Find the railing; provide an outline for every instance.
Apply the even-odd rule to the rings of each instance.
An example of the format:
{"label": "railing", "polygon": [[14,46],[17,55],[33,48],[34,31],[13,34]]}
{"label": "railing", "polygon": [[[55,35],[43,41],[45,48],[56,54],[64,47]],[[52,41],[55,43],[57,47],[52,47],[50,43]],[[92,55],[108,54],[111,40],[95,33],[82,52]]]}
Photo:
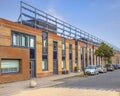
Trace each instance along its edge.
{"label": "railing", "polygon": [[[21,1],[21,2],[20,6],[21,4],[20,16],[18,21],[22,23],[20,24],[24,24],[35,28],[41,29],[45,29],[44,30],[52,32],[63,37],[73,39],[78,41],[82,41],[82,42],[91,44],[97,46],[99,46],[100,43],[103,42],[107,43],[110,47],[111,46],[114,50],[119,51],[120,49],[115,46],[100,39],[80,29],[75,27],[68,23],[64,22],[64,21],[57,18],[51,15],[36,8]],[[46,25],[46,26],[43,26],[37,23],[38,22],[40,22]],[[50,26],[54,28],[56,29],[52,29],[48,27],[49,26]],[[31,22],[32,19],[35,22]]]}

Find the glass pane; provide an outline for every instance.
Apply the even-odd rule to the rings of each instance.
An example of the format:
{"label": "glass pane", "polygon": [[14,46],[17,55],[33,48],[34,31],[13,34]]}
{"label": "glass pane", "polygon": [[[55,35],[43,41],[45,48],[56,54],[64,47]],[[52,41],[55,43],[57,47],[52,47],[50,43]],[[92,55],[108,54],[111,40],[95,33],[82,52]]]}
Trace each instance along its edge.
{"label": "glass pane", "polygon": [[19,35],[17,34],[13,34],[13,45],[18,46],[19,46]]}
{"label": "glass pane", "polygon": [[19,60],[2,60],[1,64],[2,72],[3,73],[8,73],[15,72],[19,72],[19,62],[20,64]]}
{"label": "glass pane", "polygon": [[17,35],[13,34],[13,45],[17,45],[16,40],[16,36]]}
{"label": "glass pane", "polygon": [[66,68],[65,60],[62,60],[62,68]]}
{"label": "glass pane", "polygon": [[62,50],[65,50],[65,44],[62,44]]}
{"label": "glass pane", "polygon": [[47,40],[43,40],[43,46],[44,48],[47,47]]}
{"label": "glass pane", "polygon": [[42,61],[42,68],[44,71],[45,67],[45,63],[46,62]]}
{"label": "glass pane", "polygon": [[22,36],[22,46],[26,46],[26,37],[24,36]]}
{"label": "glass pane", "polygon": [[34,49],[34,38],[30,38],[30,47],[33,47]]}
{"label": "glass pane", "polygon": [[47,39],[47,33],[43,32],[42,35],[43,39]]}
{"label": "glass pane", "polygon": [[48,65],[47,60],[43,60],[42,63],[42,68],[43,72],[44,70],[48,70]]}

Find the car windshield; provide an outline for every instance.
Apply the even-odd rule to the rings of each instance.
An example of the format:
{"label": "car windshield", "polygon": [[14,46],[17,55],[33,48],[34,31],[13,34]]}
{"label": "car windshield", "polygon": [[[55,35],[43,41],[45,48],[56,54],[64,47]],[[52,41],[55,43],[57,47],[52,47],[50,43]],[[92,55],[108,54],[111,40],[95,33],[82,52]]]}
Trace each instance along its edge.
{"label": "car windshield", "polygon": [[95,66],[88,66],[87,69],[95,69]]}

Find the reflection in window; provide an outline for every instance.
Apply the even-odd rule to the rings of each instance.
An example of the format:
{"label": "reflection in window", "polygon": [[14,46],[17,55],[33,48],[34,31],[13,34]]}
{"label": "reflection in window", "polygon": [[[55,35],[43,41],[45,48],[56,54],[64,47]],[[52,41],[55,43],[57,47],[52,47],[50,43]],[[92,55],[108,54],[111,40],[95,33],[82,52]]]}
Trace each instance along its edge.
{"label": "reflection in window", "polygon": [[43,71],[47,71],[48,69],[48,64],[47,60],[42,60],[42,69]]}
{"label": "reflection in window", "polygon": [[21,33],[20,32],[12,31],[12,35],[11,38],[12,36],[11,41],[12,39],[11,45],[18,47],[22,47],[31,48],[35,48],[35,37],[33,36]]}
{"label": "reflection in window", "polygon": [[62,60],[62,69],[66,68],[66,65],[65,60]]}
{"label": "reflection in window", "polygon": [[72,53],[72,44],[70,44],[69,47],[69,53]]}
{"label": "reflection in window", "polygon": [[8,73],[6,74],[11,73],[18,73],[20,70],[19,71],[20,67],[20,60],[2,60],[1,63],[2,74],[4,74]]}
{"label": "reflection in window", "polygon": [[26,44],[26,36],[22,35],[22,46],[24,46],[25,48]]}
{"label": "reflection in window", "polygon": [[48,38],[47,40],[48,36],[46,35],[49,35],[45,32],[43,32],[42,35],[42,48],[43,54],[47,54],[48,48],[47,49],[48,45]]}
{"label": "reflection in window", "polygon": [[12,41],[14,46],[19,46],[19,34],[13,34],[13,41]]}
{"label": "reflection in window", "polygon": [[53,42],[53,50],[57,50],[57,42]]}
{"label": "reflection in window", "polygon": [[65,44],[62,44],[62,50],[65,50]]}
{"label": "reflection in window", "polygon": [[32,37],[30,37],[30,47],[34,48],[34,38]]}

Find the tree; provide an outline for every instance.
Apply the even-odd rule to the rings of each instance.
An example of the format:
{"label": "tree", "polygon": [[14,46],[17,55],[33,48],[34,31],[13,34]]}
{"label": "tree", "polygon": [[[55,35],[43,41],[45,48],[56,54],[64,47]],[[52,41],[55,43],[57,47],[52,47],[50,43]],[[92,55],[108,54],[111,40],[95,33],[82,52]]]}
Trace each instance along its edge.
{"label": "tree", "polygon": [[114,56],[114,52],[113,48],[112,48],[105,43],[103,41],[95,52],[95,55],[101,57],[101,59],[104,58],[105,62],[106,64],[106,62],[111,63],[111,57]]}

